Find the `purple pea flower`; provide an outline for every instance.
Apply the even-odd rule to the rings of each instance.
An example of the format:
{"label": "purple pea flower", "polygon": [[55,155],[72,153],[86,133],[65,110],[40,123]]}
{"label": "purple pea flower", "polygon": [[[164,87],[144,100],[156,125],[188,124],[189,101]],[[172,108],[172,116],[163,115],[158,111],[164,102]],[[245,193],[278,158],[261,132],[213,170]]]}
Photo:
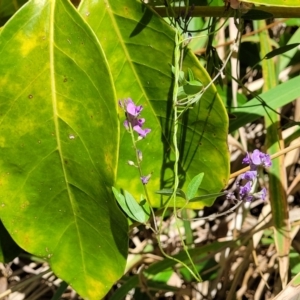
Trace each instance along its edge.
{"label": "purple pea flower", "polygon": [[132,99],[129,98],[127,101],[126,106],[126,112],[132,116],[137,117],[139,115],[143,108],[140,104],[140,106],[136,106],[132,100]]}
{"label": "purple pea flower", "polygon": [[256,150],[253,151],[252,156],[252,160],[253,164],[257,165],[261,165],[265,167],[270,167],[272,164],[270,157],[268,154],[263,153],[256,149]]}
{"label": "purple pea flower", "polygon": [[252,200],[261,198],[261,199],[265,200],[267,193],[267,191],[264,187],[260,192],[252,194],[251,192],[251,188],[257,176],[257,170],[258,166],[269,167],[273,164],[272,163],[269,155],[261,152],[260,151],[256,149],[251,153],[247,153],[246,157],[242,160],[244,164],[249,164],[250,166],[250,171],[248,171],[241,175],[240,179],[245,180],[248,182],[243,186],[239,188],[239,194],[241,199],[247,201],[252,201]]}
{"label": "purple pea flower", "polygon": [[252,186],[252,185],[251,181],[248,181],[245,185],[241,187],[239,192],[240,196],[241,199],[247,201],[247,202],[251,202],[254,198],[253,194],[250,193]]}
{"label": "purple pea flower", "polygon": [[126,119],[123,124],[126,129],[129,130],[131,125],[132,129],[139,134],[139,139],[145,138],[147,134],[152,130],[150,129],[143,129],[142,127],[145,122],[145,119],[139,117],[140,114],[143,109],[142,105],[136,106],[130,97],[128,99],[123,101],[123,102],[119,100],[119,106],[125,111],[126,115]]}
{"label": "purple pea flower", "polygon": [[267,195],[267,191],[266,188],[262,188],[262,190],[257,193],[254,194],[254,196],[256,199],[260,199],[265,200]]}
{"label": "purple pea flower", "polygon": [[241,198],[243,198],[250,193],[251,189],[251,183],[249,180],[245,185],[240,188],[240,193],[239,191]]}
{"label": "purple pea flower", "polygon": [[133,127],[133,130],[137,132],[141,138],[145,138],[147,134],[152,130],[150,129],[143,129],[139,126],[137,125]]}
{"label": "purple pea flower", "polygon": [[152,174],[151,173],[146,176],[143,176],[140,178],[143,184],[146,185],[149,181]]}
{"label": "purple pea flower", "polygon": [[241,175],[241,179],[245,180],[250,181],[254,180],[257,176],[257,171],[255,170],[251,171],[248,171],[244,173]]}
{"label": "purple pea flower", "polygon": [[245,164],[249,164],[251,169],[256,169],[257,166],[270,167],[272,164],[271,160],[269,155],[261,152],[257,149],[255,149],[252,154],[248,153],[247,153],[246,157],[243,159],[243,163]]}
{"label": "purple pea flower", "polygon": [[264,188],[260,191],[260,195],[263,200],[265,200],[266,196],[267,196],[267,192],[266,188]]}

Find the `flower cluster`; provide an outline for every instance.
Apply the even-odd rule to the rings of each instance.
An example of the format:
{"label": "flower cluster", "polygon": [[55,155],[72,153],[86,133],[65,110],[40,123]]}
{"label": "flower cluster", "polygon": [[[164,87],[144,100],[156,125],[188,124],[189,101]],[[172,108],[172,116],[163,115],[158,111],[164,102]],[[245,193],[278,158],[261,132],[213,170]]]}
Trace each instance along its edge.
{"label": "flower cluster", "polygon": [[[123,124],[126,129],[133,134],[133,130],[138,133],[138,140],[145,138],[147,134],[152,130],[148,128],[143,129],[143,125],[145,122],[145,118],[140,118],[140,114],[143,109],[143,105],[136,105],[131,98],[129,98],[123,101],[119,100],[119,106],[124,110],[126,115],[126,119]],[[128,165],[136,167],[140,169],[140,174],[142,174],[141,167],[141,163],[143,159],[143,155],[141,151],[136,148],[136,141],[133,141],[135,150],[136,151],[137,165],[132,161],[128,161]],[[146,185],[149,181],[152,173],[145,176],[141,176],[140,179],[143,185]]]}
{"label": "flower cluster", "polygon": [[138,133],[140,139],[147,137],[145,136],[152,130],[147,128],[145,129],[142,128],[144,123],[145,123],[145,119],[144,118],[140,118],[140,114],[144,106],[140,105],[136,106],[132,100],[133,99],[129,98],[123,101],[123,102],[119,100],[119,104],[121,108],[122,107],[126,114],[126,119],[124,122],[124,127],[129,131],[130,127],[136,132]]}
{"label": "flower cluster", "polygon": [[[257,172],[259,166],[270,167],[272,164],[269,154],[265,154],[256,149],[251,153],[247,153],[246,157],[242,160],[244,164],[249,164],[250,170],[241,175],[240,179],[247,183],[243,186],[239,186],[239,199],[247,201],[252,201],[256,199],[261,199],[265,200],[267,193],[266,189],[264,187],[259,193],[253,193],[252,189],[256,181],[258,175]],[[233,197],[232,193],[227,194],[228,199]]]}

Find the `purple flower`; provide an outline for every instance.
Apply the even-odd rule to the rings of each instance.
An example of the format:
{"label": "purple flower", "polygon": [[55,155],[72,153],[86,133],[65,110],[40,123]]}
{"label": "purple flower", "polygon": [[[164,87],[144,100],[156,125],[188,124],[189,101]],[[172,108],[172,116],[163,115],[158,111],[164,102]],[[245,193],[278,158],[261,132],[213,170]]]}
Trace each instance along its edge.
{"label": "purple flower", "polygon": [[145,123],[145,119],[144,118],[140,118],[138,119],[137,120],[137,125],[141,127],[143,127],[141,126]]}
{"label": "purple flower", "polygon": [[241,175],[241,179],[249,181],[254,180],[257,176],[257,171],[255,170],[251,171],[248,171],[244,173]]}
{"label": "purple flower", "polygon": [[250,202],[254,200],[255,199],[253,195],[252,194],[249,194],[245,195],[243,200],[247,201],[245,202]]}
{"label": "purple flower", "polygon": [[[266,200],[267,191],[264,187],[260,192],[256,193],[251,192],[252,186],[254,186],[256,181],[257,174],[257,170],[259,166],[270,167],[272,164],[270,156],[267,154],[263,153],[256,149],[251,153],[247,153],[245,158],[243,160],[243,164],[250,164],[250,171],[246,172],[240,176],[240,180],[236,183],[239,190],[239,199],[247,201],[252,201],[256,199],[261,199]],[[247,183],[243,186],[240,186],[240,181],[242,180]]]}
{"label": "purple flower", "polygon": [[266,188],[263,188],[260,192],[262,200],[265,200],[267,195],[267,191]]}
{"label": "purple flower", "polygon": [[251,187],[251,183],[249,180],[245,185],[240,188],[240,196],[242,199],[250,193]]}
{"label": "purple flower", "polygon": [[242,161],[243,164],[251,164],[251,158],[249,153],[247,152],[246,156]]}
{"label": "purple flower", "polygon": [[126,106],[126,112],[134,117],[137,117],[139,115],[143,108],[140,104],[140,106],[136,106],[132,100],[132,99],[129,98],[127,101]]}
{"label": "purple flower", "polygon": [[260,199],[265,200],[267,195],[267,191],[266,188],[263,188],[261,191],[253,195],[258,199]]}
{"label": "purple flower", "polygon": [[248,202],[251,202],[254,198],[254,196],[250,193],[251,189],[251,183],[250,181],[245,184],[245,185],[240,188],[240,197],[243,201],[244,200]]}
{"label": "purple flower", "polygon": [[139,126],[137,125],[133,127],[133,130],[137,132],[141,138],[145,138],[147,134],[152,130],[150,129],[143,129]]}
{"label": "purple flower", "polygon": [[140,178],[142,182],[144,185],[148,183],[152,174],[150,173],[149,175],[145,176],[143,176]]}
{"label": "purple flower", "polygon": [[252,171],[253,170],[254,170],[258,167],[256,166],[270,167],[272,164],[271,160],[269,155],[259,151],[260,150],[256,149],[252,152],[254,153],[247,153],[246,157],[244,158],[242,162],[245,164],[249,164]]}
{"label": "purple flower", "polygon": [[263,153],[256,149],[256,150],[253,151],[252,156],[252,160],[253,164],[257,165],[261,165],[265,167],[270,167],[272,164],[270,157],[268,154]]}
{"label": "purple flower", "polygon": [[252,185],[252,181],[248,181],[244,186],[241,186],[239,191],[240,199],[249,202],[250,200],[250,202],[256,199],[261,199],[265,200],[266,198],[267,192],[266,188],[263,188],[260,192],[252,194],[251,191]]}
{"label": "purple flower", "polygon": [[143,129],[142,127],[145,122],[145,119],[139,117],[140,114],[143,109],[142,105],[136,106],[130,97],[128,99],[123,101],[123,102],[119,100],[119,106],[125,111],[126,115],[126,119],[123,124],[126,129],[129,130],[131,125],[132,129],[136,132],[138,133],[140,139],[145,138],[147,134],[152,130],[150,129]]}

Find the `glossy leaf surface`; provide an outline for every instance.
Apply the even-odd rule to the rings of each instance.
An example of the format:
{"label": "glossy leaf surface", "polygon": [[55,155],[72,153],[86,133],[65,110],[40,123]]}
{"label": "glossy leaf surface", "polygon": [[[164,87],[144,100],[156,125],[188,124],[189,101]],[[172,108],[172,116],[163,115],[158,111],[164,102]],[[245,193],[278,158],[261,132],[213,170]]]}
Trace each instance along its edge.
{"label": "glossy leaf surface", "polygon": [[[161,207],[166,199],[156,195],[155,191],[165,188],[172,188],[174,177],[173,171],[174,159],[171,143],[172,135],[172,105],[171,101],[173,81],[172,67],[174,51],[175,32],[158,16],[138,1],[113,0],[103,1],[87,1],[82,1],[79,11],[94,30],[107,56],[116,87],[117,97],[121,99],[131,97],[137,104],[145,106],[142,115],[146,120],[146,125],[152,129],[146,139],[139,142],[138,146],[143,153],[142,168],[145,176],[153,171],[152,177],[147,185],[152,204],[157,207]],[[215,87],[211,86],[201,99],[199,103],[180,120],[180,173],[181,187],[184,191],[185,185],[200,172],[204,172],[205,176],[200,194],[219,192],[227,182],[229,170],[229,160],[226,141],[227,135],[227,115]],[[118,187],[127,189],[137,200],[143,189],[137,169],[127,166],[127,160],[134,160],[134,154],[131,144],[131,138],[124,128],[121,128],[121,136],[120,157],[118,169]],[[188,68],[192,71],[196,80],[206,86],[211,80],[192,53],[188,51],[185,55],[184,66],[185,77],[188,77]],[[189,206],[197,208],[204,207],[202,202]],[[186,204],[184,200],[178,199],[177,206],[182,206]],[[125,119],[124,113],[120,110],[120,122]],[[215,200],[211,198],[210,205]],[[213,167],[218,165],[218,170]]]}
{"label": "glossy leaf surface", "polygon": [[114,90],[105,57],[93,33],[74,8],[68,1],[56,0],[35,0],[27,3],[2,29],[0,37],[0,52],[2,58],[0,62],[0,131],[0,191],[1,197],[0,216],[5,226],[16,242],[28,252],[48,259],[52,269],[60,277],[67,282],[86,299],[101,299],[115,281],[123,274],[127,252],[127,222],[118,208],[110,190],[115,180],[119,131]]}

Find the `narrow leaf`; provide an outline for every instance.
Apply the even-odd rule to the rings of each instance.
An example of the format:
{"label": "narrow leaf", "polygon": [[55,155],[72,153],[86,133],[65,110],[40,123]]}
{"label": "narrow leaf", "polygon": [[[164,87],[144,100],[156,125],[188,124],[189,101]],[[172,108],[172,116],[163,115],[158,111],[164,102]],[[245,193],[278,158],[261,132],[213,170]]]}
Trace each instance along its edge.
{"label": "narrow leaf", "polygon": [[149,219],[151,211],[150,206],[148,202],[143,195],[141,195],[139,205],[141,206],[145,213],[147,217],[147,218],[146,222]]}
{"label": "narrow leaf", "polygon": [[120,206],[127,215],[130,218],[135,220],[134,214],[131,211],[128,207],[126,200],[123,194],[119,192],[116,188],[112,187],[112,190],[116,199]]}
{"label": "narrow leaf", "polygon": [[146,222],[148,218],[145,212],[142,207],[138,204],[134,197],[128,192],[125,190],[124,192],[126,204],[128,209],[131,213],[133,217],[133,219],[141,223],[142,223]]}
{"label": "narrow leaf", "polygon": [[[280,156],[272,162],[272,167],[269,171],[269,187],[268,189],[273,221],[274,237],[275,246],[278,254],[279,268],[279,273],[281,280],[282,286],[285,287],[288,281],[289,263],[289,254],[291,242],[290,231],[291,231],[288,210],[289,212],[286,190],[286,183],[285,179],[287,176],[286,169],[281,166],[284,164],[284,157]],[[282,140],[282,133],[280,127],[280,120],[279,110],[275,111],[270,111],[266,117],[265,115],[266,135],[266,146],[270,155],[277,153],[281,150],[281,146],[278,141]],[[273,61],[263,60],[262,63],[262,71],[264,82],[263,91],[273,90],[277,85],[277,78],[275,68]],[[260,40],[261,57],[265,57],[272,52],[271,39],[267,31],[260,31],[258,35]],[[267,25],[265,21],[258,21],[258,28],[261,29]]]}
{"label": "narrow leaf", "polygon": [[264,59],[269,59],[276,56],[284,53],[294,48],[299,46],[300,44],[300,43],[295,43],[293,44],[289,44],[278,48],[268,53],[264,56]]}
{"label": "narrow leaf", "polygon": [[204,175],[204,173],[199,173],[201,174],[196,175],[191,181],[188,185],[186,195],[187,195],[187,199],[190,200],[195,196],[203,179]]}
{"label": "narrow leaf", "polygon": [[[279,64],[279,70],[280,72],[284,70],[291,62],[291,61],[296,54],[298,49],[297,48],[293,48],[293,49],[287,52],[282,56],[280,57]],[[296,30],[288,41],[288,44],[292,44],[297,43],[300,39],[300,29],[299,26],[297,30]]]}
{"label": "narrow leaf", "polygon": [[[295,100],[300,94],[300,76],[297,76],[259,95],[260,98],[271,107],[274,109],[276,109],[282,106]],[[262,116],[267,115],[269,109],[262,104],[258,99],[254,98],[248,102],[244,105],[240,107],[236,108],[231,111],[237,118],[230,121],[229,132],[231,132],[251,122],[256,120]]]}

